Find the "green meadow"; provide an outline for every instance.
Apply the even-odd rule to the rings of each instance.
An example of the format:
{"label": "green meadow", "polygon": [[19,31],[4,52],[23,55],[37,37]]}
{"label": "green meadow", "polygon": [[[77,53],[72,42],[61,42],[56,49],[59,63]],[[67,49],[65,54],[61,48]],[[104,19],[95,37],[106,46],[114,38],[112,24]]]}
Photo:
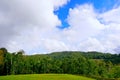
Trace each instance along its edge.
{"label": "green meadow", "polygon": [[86,77],[73,75],[65,74],[31,74],[29,75],[14,75],[4,76],[0,76],[0,80],[96,80],[94,79],[88,78]]}

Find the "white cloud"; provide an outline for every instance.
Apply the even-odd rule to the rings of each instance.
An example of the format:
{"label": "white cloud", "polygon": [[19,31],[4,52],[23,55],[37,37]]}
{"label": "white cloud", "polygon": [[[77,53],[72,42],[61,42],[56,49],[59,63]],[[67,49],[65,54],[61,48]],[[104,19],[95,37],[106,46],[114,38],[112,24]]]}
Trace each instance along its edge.
{"label": "white cloud", "polygon": [[95,51],[104,52],[105,50],[105,49],[102,43],[98,42],[100,41],[94,38],[90,38],[88,39],[87,40],[82,42],[83,43],[79,45],[80,50],[83,51]]}
{"label": "white cloud", "polygon": [[[49,33],[52,34],[58,29],[55,27],[61,25],[61,21],[58,18],[54,13],[55,8],[57,8],[61,7],[69,1],[65,0],[56,0],[58,1],[52,0],[10,0],[12,1],[6,0],[0,0],[0,34],[1,38],[0,43],[1,46],[0,47],[6,47],[11,51],[15,51],[20,49],[24,49],[25,47],[25,51],[29,52],[31,50],[36,48],[37,47],[42,46],[40,42],[42,39],[42,38],[46,39],[49,37]],[[54,35],[50,35],[51,37]]]}
{"label": "white cloud", "polygon": [[[102,22],[106,24],[113,24],[111,23],[119,24],[120,22],[118,19],[120,19],[120,13],[119,15],[120,11],[120,7],[116,8],[107,12],[106,12],[99,16],[102,17]],[[117,18],[117,19],[116,20],[116,18]]]}
{"label": "white cloud", "polygon": [[22,49],[23,49],[28,53],[38,53],[58,51],[64,51],[68,50],[75,51],[75,50],[82,51],[93,51],[110,52],[114,52],[114,49],[118,48],[120,45],[120,37],[119,39],[120,33],[120,8],[118,7],[107,12],[100,14],[102,13],[96,13],[94,7],[91,5],[86,4],[84,5],[78,5],[72,9],[72,7],[69,11],[69,14],[67,18],[68,24],[71,25],[67,28],[63,30],[57,28],[55,27],[61,25],[61,21],[59,20],[57,15],[54,14],[54,11],[57,10],[69,2],[69,0],[18,0],[10,0],[12,1],[6,0],[1,0],[0,3],[0,37],[1,35],[0,43],[0,47],[4,47],[3,46],[7,48],[11,51],[16,51]]}
{"label": "white cloud", "polygon": [[[88,38],[89,37],[90,37],[94,36],[100,33],[100,31],[104,29],[104,25],[99,22],[97,18],[97,12],[96,14],[92,6],[90,5],[80,5],[82,6],[78,6],[74,8],[69,10],[69,14],[68,19],[67,19],[70,26],[69,28],[64,31],[64,33],[67,37],[67,40],[73,44],[77,45],[81,43],[81,41],[82,41]],[[78,49],[80,48],[75,47]]]}
{"label": "white cloud", "polygon": [[53,0],[55,10],[58,9],[58,8],[63,6],[69,2],[71,1],[69,0]]}
{"label": "white cloud", "polygon": [[68,22],[70,25],[70,30],[68,31],[74,32],[75,35],[72,34],[73,36],[83,38],[84,39],[90,36],[93,36],[99,33],[99,29],[100,30],[104,28],[104,25],[103,25],[98,21],[96,17],[97,17],[97,15],[94,11],[92,6],[90,5],[81,5],[83,6],[79,6],[73,9],[70,9],[68,18]]}
{"label": "white cloud", "polygon": [[51,40],[53,39],[49,40],[50,39],[46,40],[48,39],[42,41],[44,41],[43,44],[44,42],[43,46],[44,44],[43,48],[44,47],[49,51],[55,52],[56,51],[64,51],[68,50],[68,48],[63,42],[56,40]]}
{"label": "white cloud", "polygon": [[68,38],[67,38],[72,44],[72,46],[76,46],[76,49],[74,50],[87,51],[95,51],[106,52],[110,52],[115,53],[115,49],[120,46],[120,37],[119,39],[120,33],[120,15],[119,13],[120,9],[119,7],[111,10],[107,12],[103,13],[96,13],[92,5],[84,4],[86,5],[81,5],[76,7],[72,9],[70,9],[68,18],[68,22],[70,26],[69,29],[66,30],[65,33],[66,34]]}

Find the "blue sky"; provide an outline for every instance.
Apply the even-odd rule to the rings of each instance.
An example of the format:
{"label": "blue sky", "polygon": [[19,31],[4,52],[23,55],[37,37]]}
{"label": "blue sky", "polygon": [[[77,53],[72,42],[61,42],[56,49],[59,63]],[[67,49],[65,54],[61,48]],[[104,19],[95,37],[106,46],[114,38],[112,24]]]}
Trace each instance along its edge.
{"label": "blue sky", "polygon": [[97,51],[102,52],[119,53],[120,51],[120,1],[118,0],[9,0],[11,1],[5,0],[0,0],[0,37],[1,35],[0,42],[0,47],[5,47],[11,52],[18,51],[22,49],[27,53],[25,54],[37,54],[54,52],[61,51]]}

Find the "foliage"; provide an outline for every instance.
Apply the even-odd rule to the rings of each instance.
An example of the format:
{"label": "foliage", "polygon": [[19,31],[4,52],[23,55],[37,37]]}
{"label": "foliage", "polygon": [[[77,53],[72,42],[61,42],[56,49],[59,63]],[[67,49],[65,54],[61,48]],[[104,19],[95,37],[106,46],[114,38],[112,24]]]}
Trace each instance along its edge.
{"label": "foliage", "polygon": [[22,50],[14,53],[10,53],[4,48],[0,48],[0,75],[23,74],[39,74],[48,73],[71,74],[83,75],[86,76],[98,78],[120,78],[120,58],[119,59],[120,55],[118,54],[102,53],[98,52],[78,52],[72,51],[74,52],[69,51],[61,52],[56,52],[49,54],[30,55],[25,55],[25,52]]}

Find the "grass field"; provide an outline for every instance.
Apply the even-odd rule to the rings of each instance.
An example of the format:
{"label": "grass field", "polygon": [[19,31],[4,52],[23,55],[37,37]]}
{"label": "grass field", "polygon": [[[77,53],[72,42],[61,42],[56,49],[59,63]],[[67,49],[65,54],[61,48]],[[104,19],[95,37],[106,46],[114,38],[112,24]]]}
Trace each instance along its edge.
{"label": "grass field", "polygon": [[66,74],[31,74],[29,75],[14,75],[4,76],[0,76],[0,80],[96,80],[94,79],[93,79],[81,76],[70,75]]}

